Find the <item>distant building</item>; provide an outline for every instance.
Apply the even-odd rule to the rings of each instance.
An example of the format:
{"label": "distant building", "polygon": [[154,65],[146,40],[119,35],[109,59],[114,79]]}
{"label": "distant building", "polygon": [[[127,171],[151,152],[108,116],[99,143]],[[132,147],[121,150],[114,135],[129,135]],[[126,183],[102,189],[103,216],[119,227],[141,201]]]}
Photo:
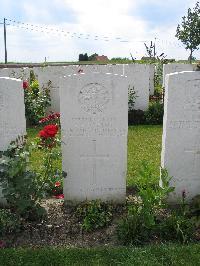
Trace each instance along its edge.
{"label": "distant building", "polygon": [[108,61],[109,60],[107,56],[103,55],[101,56],[97,55],[99,56],[95,56],[95,61],[102,61],[100,62],[104,61]]}

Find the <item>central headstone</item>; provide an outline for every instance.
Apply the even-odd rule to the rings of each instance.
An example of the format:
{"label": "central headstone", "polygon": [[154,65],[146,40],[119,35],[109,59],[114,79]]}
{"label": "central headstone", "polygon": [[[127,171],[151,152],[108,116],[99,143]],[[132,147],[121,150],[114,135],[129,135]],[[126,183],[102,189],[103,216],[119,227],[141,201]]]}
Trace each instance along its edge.
{"label": "central headstone", "polygon": [[122,202],[125,200],[126,186],[127,143],[128,121],[128,93],[126,77],[115,74],[90,73],[86,74],[77,74],[65,77],[60,79],[60,98],[62,137],[62,147],[63,171],[67,173],[64,183],[64,193],[66,203],[74,204],[86,200],[100,199],[104,201]]}

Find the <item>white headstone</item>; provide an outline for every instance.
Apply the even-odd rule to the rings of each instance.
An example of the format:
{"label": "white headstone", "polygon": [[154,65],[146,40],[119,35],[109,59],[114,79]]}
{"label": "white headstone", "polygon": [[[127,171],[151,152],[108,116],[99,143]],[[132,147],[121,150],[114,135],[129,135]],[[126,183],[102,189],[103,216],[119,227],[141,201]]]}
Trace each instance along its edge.
{"label": "white headstone", "polygon": [[166,80],[166,90],[164,108],[163,142],[162,151],[162,167],[168,169],[169,175],[173,177],[172,180],[171,185],[175,187],[175,192],[171,194],[169,201],[176,203],[181,199],[182,192],[186,190],[187,200],[190,201],[195,196],[200,193],[200,72],[196,71],[190,71],[186,72],[181,72],[167,75]]}
{"label": "white headstone", "polygon": [[196,67],[196,65],[194,64],[189,64],[175,63],[172,63],[168,64],[164,64],[163,67],[163,87],[165,87],[165,78],[167,74],[175,73],[177,72],[190,71],[194,71]]}
{"label": "white headstone", "polygon": [[154,95],[154,79],[155,69],[155,65],[153,64],[149,64],[149,87],[150,95]]}
{"label": "white headstone", "polygon": [[28,67],[24,68],[0,68],[0,77],[7,77],[19,79],[25,80],[29,79],[30,75],[30,71]]}
{"label": "white headstone", "polygon": [[155,74],[154,73],[154,72],[151,65],[139,64],[129,64],[125,65],[125,75],[127,76],[128,84],[131,88],[134,88],[137,97],[135,101],[134,109],[147,110],[149,105],[149,99],[150,91],[152,91],[152,80],[151,75]]}
{"label": "white headstone", "polygon": [[62,143],[63,171],[67,173],[67,177],[64,180],[64,187],[65,201],[73,204],[79,202],[86,200],[100,199],[106,201],[122,202],[125,200],[126,186],[127,143],[128,119],[128,95],[126,77],[118,75],[97,73],[91,73],[89,74],[77,74],[65,77],[60,80]]}
{"label": "white headstone", "polygon": [[[25,106],[24,105],[24,93],[22,84],[21,80],[5,77],[0,77],[0,151],[5,151],[8,147],[11,141],[15,141],[18,136],[22,136],[26,134]],[[0,188],[0,202],[4,201],[3,200],[2,195]]]}

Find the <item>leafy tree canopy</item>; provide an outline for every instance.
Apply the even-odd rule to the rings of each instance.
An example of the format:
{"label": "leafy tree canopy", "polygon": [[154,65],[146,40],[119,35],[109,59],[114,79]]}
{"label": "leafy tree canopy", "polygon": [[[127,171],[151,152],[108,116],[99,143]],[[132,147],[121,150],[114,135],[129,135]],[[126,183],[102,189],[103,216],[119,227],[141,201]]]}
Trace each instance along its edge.
{"label": "leafy tree canopy", "polygon": [[198,1],[193,9],[189,8],[187,14],[187,16],[183,16],[182,19],[182,23],[180,24],[178,24],[176,32],[176,37],[184,44],[186,49],[190,50],[190,55],[189,57],[191,62],[193,51],[199,49],[198,47],[200,44],[200,6],[199,1]]}

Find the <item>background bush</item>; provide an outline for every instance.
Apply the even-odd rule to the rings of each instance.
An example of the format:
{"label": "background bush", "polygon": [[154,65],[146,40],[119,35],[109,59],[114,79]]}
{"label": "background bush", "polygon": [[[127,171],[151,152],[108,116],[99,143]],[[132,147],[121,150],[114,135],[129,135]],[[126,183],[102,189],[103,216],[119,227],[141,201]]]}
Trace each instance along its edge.
{"label": "background bush", "polygon": [[157,102],[151,102],[147,111],[145,111],[144,117],[145,115],[145,120],[146,124],[158,125],[163,123],[164,108],[163,103]]}

